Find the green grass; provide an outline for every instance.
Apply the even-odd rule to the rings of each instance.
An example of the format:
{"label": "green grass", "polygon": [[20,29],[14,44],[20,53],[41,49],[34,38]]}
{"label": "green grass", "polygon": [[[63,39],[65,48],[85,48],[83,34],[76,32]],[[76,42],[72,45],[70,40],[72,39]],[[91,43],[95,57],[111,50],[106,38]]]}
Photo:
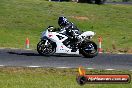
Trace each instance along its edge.
{"label": "green grass", "polygon": [[[88,84],[81,86],[77,84],[76,79],[76,78],[78,74],[78,69],[64,69],[46,68],[25,68],[19,67],[15,68],[11,67],[2,67],[4,68],[0,68],[0,88],[131,88],[132,84],[132,83],[128,84]],[[130,74],[132,77],[132,72],[128,71],[113,71],[95,70],[87,70],[87,73],[90,74],[123,74]]]}
{"label": "green grass", "polygon": [[[102,46],[105,52],[106,51],[108,50],[113,51],[122,51],[126,50],[126,52],[132,50],[132,28],[132,6],[130,5],[106,5],[84,4],[69,2],[60,2],[62,3],[56,2],[50,2],[43,0],[0,0],[0,47],[7,47],[24,48],[25,46],[25,40],[27,36],[30,40],[31,44],[30,48],[35,49],[36,49],[36,44],[38,43],[41,32],[48,26],[51,25],[58,27],[57,21],[58,17],[63,15],[67,17],[70,21],[74,22],[80,29],[86,31],[91,30],[95,32],[96,32],[96,37],[95,35],[94,40],[97,44],[97,39],[98,35],[103,37],[103,42]],[[78,19],[75,17],[84,17],[88,19]],[[113,45],[115,48],[117,49],[113,49]]]}

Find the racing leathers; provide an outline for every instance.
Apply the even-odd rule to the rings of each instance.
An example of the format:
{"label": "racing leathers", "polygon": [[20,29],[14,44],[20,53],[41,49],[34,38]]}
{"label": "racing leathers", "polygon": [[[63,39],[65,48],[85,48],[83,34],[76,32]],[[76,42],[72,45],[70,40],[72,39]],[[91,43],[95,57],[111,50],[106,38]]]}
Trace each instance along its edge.
{"label": "racing leathers", "polygon": [[66,35],[67,37],[68,35],[68,37],[67,41],[64,42],[70,41],[71,47],[72,45],[72,50],[73,52],[77,50],[78,34],[79,36],[80,32],[78,28],[72,23],[69,22],[65,27],[61,28],[60,33],[62,33]]}

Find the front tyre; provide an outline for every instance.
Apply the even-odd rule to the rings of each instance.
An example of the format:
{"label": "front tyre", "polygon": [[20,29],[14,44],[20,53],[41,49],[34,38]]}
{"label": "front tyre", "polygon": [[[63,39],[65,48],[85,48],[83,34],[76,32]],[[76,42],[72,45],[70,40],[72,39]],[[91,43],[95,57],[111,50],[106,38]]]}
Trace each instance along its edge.
{"label": "front tyre", "polygon": [[40,55],[45,56],[53,55],[55,53],[56,49],[53,44],[54,43],[52,43],[48,41],[47,44],[48,45],[45,45],[46,41],[47,40],[41,40],[37,45],[37,50]]}
{"label": "front tyre", "polygon": [[86,41],[82,43],[79,49],[80,54],[81,54],[85,57],[89,58],[93,58],[93,57],[97,56],[98,52],[97,45],[92,41]]}

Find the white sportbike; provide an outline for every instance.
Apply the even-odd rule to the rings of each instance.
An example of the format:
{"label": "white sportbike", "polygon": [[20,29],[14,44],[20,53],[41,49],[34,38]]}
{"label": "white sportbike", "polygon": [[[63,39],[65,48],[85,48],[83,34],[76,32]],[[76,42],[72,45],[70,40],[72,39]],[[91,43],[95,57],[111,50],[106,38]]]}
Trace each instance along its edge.
{"label": "white sportbike", "polygon": [[[61,31],[55,31],[54,32],[53,27],[49,27],[46,29],[47,30],[43,32],[41,36],[41,40],[37,45],[37,50],[40,55],[49,56],[55,54],[80,54],[84,56],[84,57],[91,58],[97,56],[98,52],[98,49],[96,44],[92,41],[91,42],[91,38],[95,35],[95,33],[91,31],[87,31],[80,34],[75,35],[77,36],[77,40],[76,43],[73,44],[73,41],[69,39],[69,37],[65,34],[65,30]],[[77,49],[75,50],[73,50],[73,47]],[[73,30],[71,30],[74,32],[77,32]],[[76,46],[73,45],[77,44],[76,45]]]}

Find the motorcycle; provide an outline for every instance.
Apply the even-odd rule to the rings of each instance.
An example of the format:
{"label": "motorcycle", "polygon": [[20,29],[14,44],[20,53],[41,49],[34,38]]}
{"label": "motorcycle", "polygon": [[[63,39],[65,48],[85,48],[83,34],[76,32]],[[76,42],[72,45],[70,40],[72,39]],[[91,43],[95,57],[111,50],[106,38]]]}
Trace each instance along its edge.
{"label": "motorcycle", "polygon": [[39,43],[37,45],[37,50],[40,55],[46,56],[50,56],[56,54],[75,54],[79,55],[79,54],[83,55],[83,56],[88,58],[92,58],[96,56],[97,56],[98,52],[97,44],[90,40],[92,39],[91,38],[95,35],[95,33],[91,31],[87,31],[79,34],[75,32],[77,31],[75,30],[70,30],[75,33],[77,37],[76,39],[76,43],[73,43],[73,40],[71,40],[68,38],[70,37],[65,34],[66,30],[60,31],[55,31],[53,26],[49,26],[46,30],[47,31],[42,32],[41,39]]}

